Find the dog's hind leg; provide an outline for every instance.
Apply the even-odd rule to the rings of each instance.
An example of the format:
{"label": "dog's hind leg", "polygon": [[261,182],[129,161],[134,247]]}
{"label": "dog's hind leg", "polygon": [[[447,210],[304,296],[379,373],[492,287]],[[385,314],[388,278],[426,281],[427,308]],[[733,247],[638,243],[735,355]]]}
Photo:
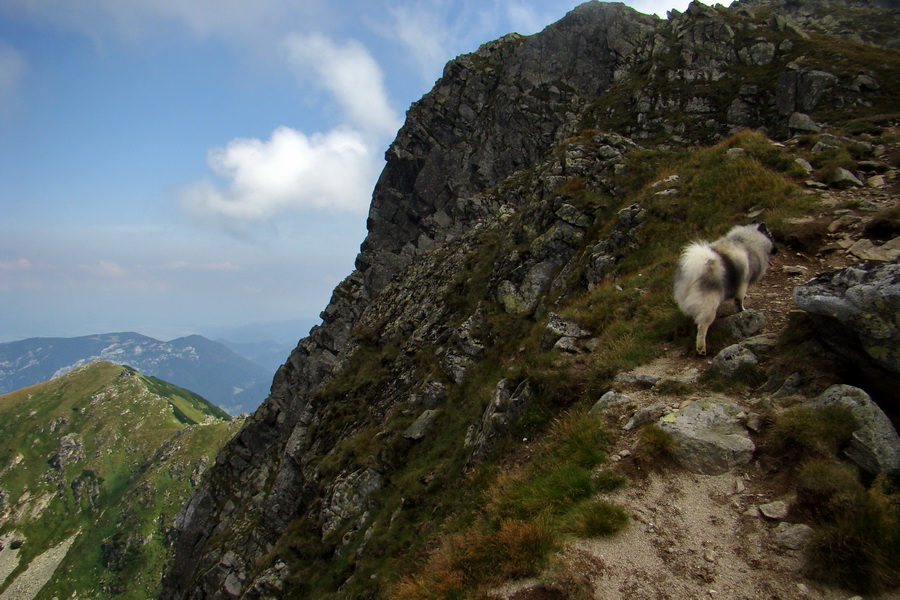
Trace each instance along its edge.
{"label": "dog's hind leg", "polygon": [[713,310],[699,314],[695,319],[698,328],[696,340],[696,350],[699,355],[705,356],[707,352],[706,345],[706,337],[708,329],[714,320],[717,312]]}
{"label": "dog's hind leg", "polygon": [[738,286],[736,290],[734,299],[735,307],[738,312],[741,312],[745,310],[744,303],[744,299],[748,289],[748,284],[746,281],[742,281]]}

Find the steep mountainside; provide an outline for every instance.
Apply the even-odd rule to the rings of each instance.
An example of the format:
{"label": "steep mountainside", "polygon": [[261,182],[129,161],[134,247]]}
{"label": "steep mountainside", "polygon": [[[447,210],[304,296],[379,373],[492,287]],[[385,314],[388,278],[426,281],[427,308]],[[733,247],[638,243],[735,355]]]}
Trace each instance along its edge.
{"label": "steep mountainside", "polygon": [[4,393],[51,379],[94,360],[104,360],[133,367],[149,375],[156,376],[196,392],[232,414],[253,411],[268,393],[271,380],[271,373],[220,344],[198,335],[184,337],[165,342],[135,333],[112,333],[70,338],[34,338],[0,344],[0,393]]}
{"label": "steep mountainside", "polygon": [[[663,538],[654,526],[647,530],[672,572],[621,581],[605,596],[603,558],[565,541],[567,534],[590,538],[622,528],[628,514],[595,496],[644,475],[652,456],[669,452],[668,418],[708,395],[728,395],[713,403],[732,418],[754,412],[761,471],[773,484],[757,494],[790,493],[789,452],[765,441],[783,406],[768,400],[753,409],[747,398],[764,382],[776,388],[791,378],[790,403],[818,396],[828,384],[850,382],[864,387],[879,379],[844,364],[815,342],[804,318],[787,319],[791,276],[773,272],[782,286],[761,304],[774,334],[752,348],[765,358],[744,361],[737,375],[696,377],[708,364],[691,356],[691,328],[671,300],[671,281],[680,248],[694,237],[716,238],[735,224],[763,218],[797,260],[780,265],[802,276],[845,264],[844,239],[865,237],[880,260],[897,258],[896,178],[900,82],[897,12],[890,2],[771,1],[710,8],[697,3],[664,21],[616,4],[588,2],[533,37],[511,34],[450,62],[432,91],[411,107],[373,194],[368,230],[353,272],[337,287],[322,319],[275,376],[270,396],[229,443],[177,518],[174,562],[162,598],[418,598],[477,597],[505,580],[546,574],[547,556],[561,550],[570,576],[545,595],[505,597],[629,597],[653,580],[660,597],[692,598],[698,582],[713,583],[716,573],[680,563],[686,533]],[[597,416],[586,412],[626,371],[670,353],[682,362],[654,405],[641,395]],[[774,568],[748,550],[729,575],[732,592],[754,584],[760,594],[794,594],[794,581],[766,579],[768,572],[800,571],[796,562]],[[646,499],[631,500],[631,518],[648,520]],[[677,595],[664,595],[666,577],[687,578]],[[753,539],[769,534],[756,520],[744,532]],[[891,357],[873,371],[896,378]],[[618,450],[616,469],[605,465],[605,451]],[[692,487],[673,477],[671,490]],[[713,335],[716,352],[729,337]],[[857,175],[872,181],[865,194]],[[650,381],[634,375],[624,386]]]}
{"label": "steep mountainside", "polygon": [[213,456],[241,424],[196,394],[128,368],[106,362],[95,362],[70,372],[54,380],[0,396],[0,588],[1,598],[107,597],[145,598],[158,593],[162,571],[171,559],[167,546],[173,517]]}

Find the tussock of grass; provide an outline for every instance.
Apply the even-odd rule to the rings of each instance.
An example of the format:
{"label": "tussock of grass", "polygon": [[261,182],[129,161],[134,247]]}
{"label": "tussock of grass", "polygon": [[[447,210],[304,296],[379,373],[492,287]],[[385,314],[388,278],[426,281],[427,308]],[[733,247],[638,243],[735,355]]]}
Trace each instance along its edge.
{"label": "tussock of grass", "polygon": [[804,455],[834,456],[849,442],[852,433],[856,427],[852,412],[847,406],[831,405],[819,408],[806,405],[799,405],[787,409],[777,416],[769,434],[770,445],[783,453],[793,455],[797,453]]}
{"label": "tussock of grass", "polygon": [[858,470],[839,458],[856,426],[851,411],[846,407],[834,405],[819,408],[806,405],[797,405],[777,414],[765,440],[770,450],[792,465],[798,458],[807,460],[800,465],[794,477],[797,495],[795,508],[815,523],[815,533],[806,549],[806,568],[810,576],[828,583],[863,593],[876,593],[900,584],[900,494],[887,483],[883,475],[878,477],[868,489],[862,482]]}
{"label": "tussock of grass", "polygon": [[672,459],[672,451],[674,447],[674,441],[669,433],[664,430],[656,424],[650,424],[641,428],[639,438],[636,455],[639,459],[650,464],[668,464]]}
{"label": "tussock of grass", "polygon": [[834,520],[817,531],[807,550],[809,572],[818,579],[865,593],[875,593],[900,585],[900,495],[888,491],[883,481],[876,481],[872,488],[863,493],[857,493]]}
{"label": "tussock of grass", "polygon": [[801,468],[797,478],[797,495],[796,506],[809,512],[815,520],[825,522],[846,513],[847,509],[855,503],[856,499],[866,492],[860,481],[857,471],[848,464],[836,460],[818,459],[806,463]]}
{"label": "tussock of grass", "polygon": [[614,491],[627,484],[628,480],[624,475],[608,470],[604,470],[594,475],[593,479],[595,490],[602,493],[608,493]]}
{"label": "tussock of grass", "polygon": [[607,536],[618,532],[628,524],[629,519],[627,514],[623,508],[608,502],[600,500],[582,503],[568,515],[565,527],[567,531],[577,536],[586,538]]}

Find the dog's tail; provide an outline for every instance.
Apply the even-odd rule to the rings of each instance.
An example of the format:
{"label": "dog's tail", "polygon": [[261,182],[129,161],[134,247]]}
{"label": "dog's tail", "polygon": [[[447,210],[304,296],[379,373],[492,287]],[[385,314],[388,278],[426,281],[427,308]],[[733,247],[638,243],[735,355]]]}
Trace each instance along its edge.
{"label": "dog's tail", "polygon": [[724,298],[725,267],[720,256],[705,242],[695,242],[688,245],[682,252],[676,273],[674,293],[677,304],[686,315],[694,317],[708,310],[710,306],[716,307]]}

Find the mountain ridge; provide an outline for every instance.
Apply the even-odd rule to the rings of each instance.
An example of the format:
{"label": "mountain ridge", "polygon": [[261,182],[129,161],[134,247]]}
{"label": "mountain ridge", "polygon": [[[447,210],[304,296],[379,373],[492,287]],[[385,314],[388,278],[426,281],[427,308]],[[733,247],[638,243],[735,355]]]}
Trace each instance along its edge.
{"label": "mountain ridge", "polygon": [[97,360],[54,379],[0,396],[0,462],[3,466],[0,486],[0,536],[4,541],[0,551],[0,587],[4,598],[51,598],[74,593],[141,598],[157,593],[163,567],[167,563],[166,536],[175,512],[218,448],[241,423],[194,393],[128,367]]}
{"label": "mountain ridge", "polygon": [[134,332],[117,332],[106,334],[96,334],[71,338],[33,338],[0,344],[0,392],[8,392],[18,388],[55,378],[71,370],[94,360],[107,360],[121,364],[127,364],[149,375],[155,375],[181,386],[195,391],[233,413],[246,412],[254,407],[267,395],[270,374],[262,367],[246,359],[223,345],[196,334],[181,337],[165,342]]}
{"label": "mountain ridge", "polygon": [[[512,463],[543,451],[529,442],[536,434],[551,441],[568,408],[589,406],[611,388],[616,375],[677,346],[687,331],[670,298],[670,281],[678,245],[696,237],[716,237],[738,220],[765,217],[780,243],[793,243],[811,265],[821,241],[861,216],[836,224],[815,219],[817,211],[851,210],[865,198],[836,210],[824,191],[843,171],[863,172],[865,162],[881,164],[894,186],[897,114],[881,112],[898,91],[898,51],[865,43],[863,23],[876,4],[770,1],[711,8],[697,3],[665,22],[617,4],[587,3],[535,36],[509,35],[450,62],[432,91],[411,107],[373,194],[368,231],[353,273],[337,286],[318,327],[302,340],[275,377],[270,395],[223,450],[214,468],[178,515],[174,563],[161,598],[376,597],[439,598],[442,584],[451,598],[474,567],[493,571],[506,534],[540,542],[545,521],[505,501],[502,475],[494,488],[482,481],[508,465],[478,464],[516,448]],[[837,376],[809,368],[803,393],[815,396],[814,386]],[[517,569],[513,560],[501,577],[540,574],[541,562]],[[770,373],[750,370],[750,382],[764,376],[787,380],[775,358]],[[474,524],[467,544],[454,536],[462,527],[455,519]],[[521,467],[546,484],[541,464]],[[668,382],[670,389],[705,385],[693,380]],[[457,559],[451,553],[469,546],[483,550]],[[877,13],[884,23],[897,23],[896,12]],[[848,30],[863,40],[837,43]],[[434,563],[421,563],[443,541]],[[635,457],[625,463],[640,471]]]}

